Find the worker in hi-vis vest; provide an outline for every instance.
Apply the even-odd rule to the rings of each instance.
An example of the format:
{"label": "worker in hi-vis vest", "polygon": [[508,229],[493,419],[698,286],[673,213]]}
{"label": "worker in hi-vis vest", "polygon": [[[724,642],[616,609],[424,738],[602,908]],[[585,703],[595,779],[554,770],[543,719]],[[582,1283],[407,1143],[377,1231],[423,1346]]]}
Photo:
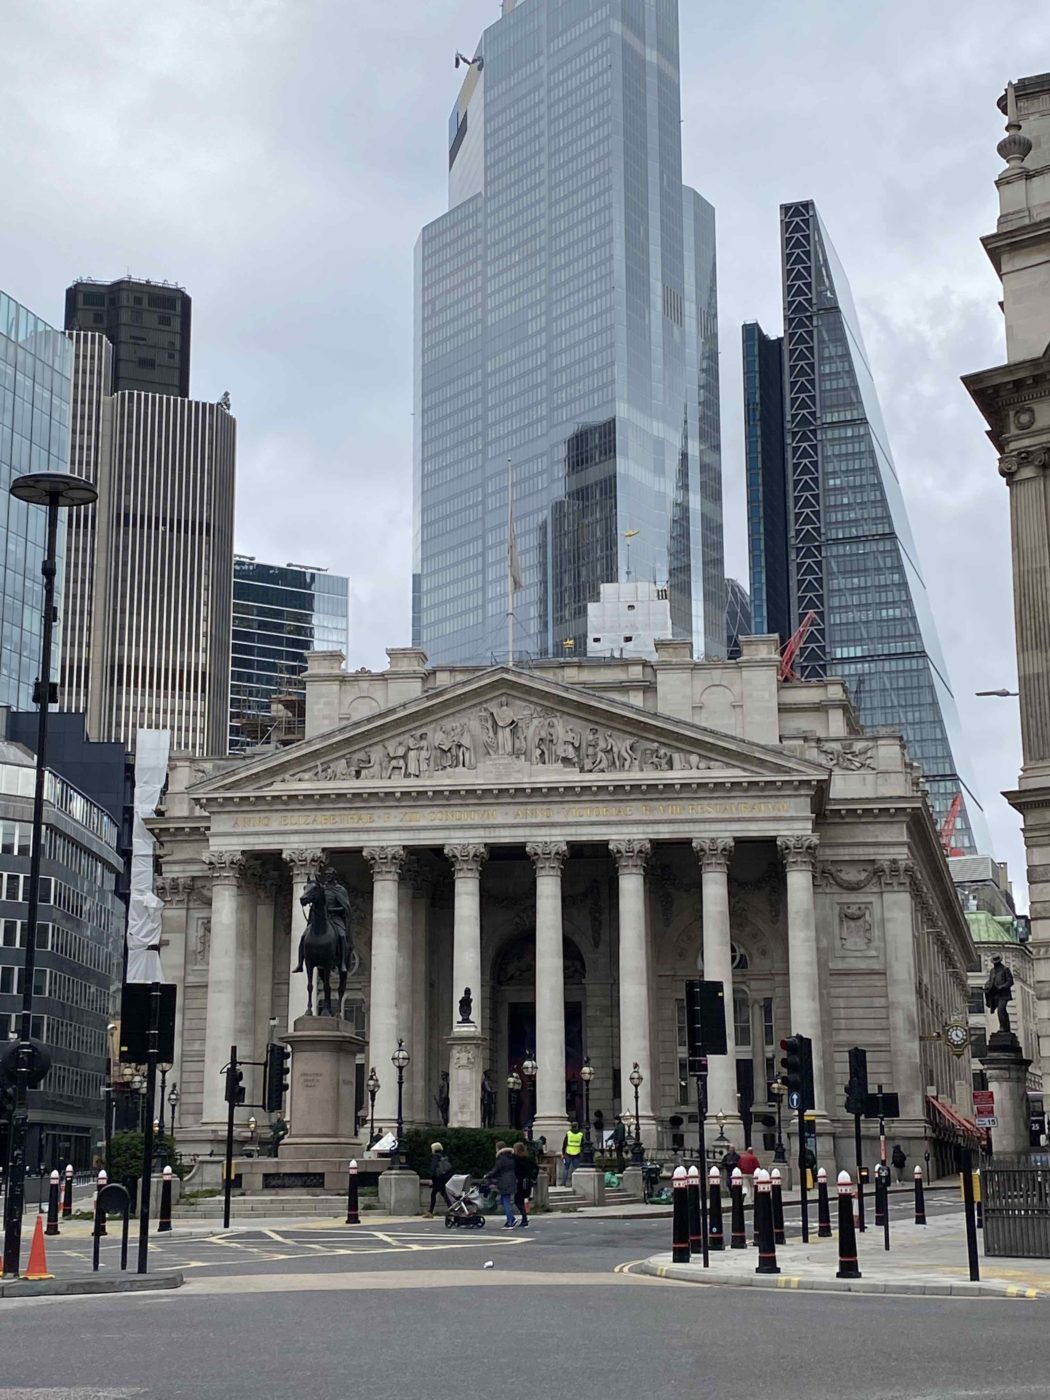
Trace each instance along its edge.
{"label": "worker in hi-vis vest", "polygon": [[579,1130],[578,1124],[574,1121],[571,1125],[563,1140],[562,1149],[562,1185],[570,1185],[572,1175],[579,1162],[584,1138],[583,1132]]}

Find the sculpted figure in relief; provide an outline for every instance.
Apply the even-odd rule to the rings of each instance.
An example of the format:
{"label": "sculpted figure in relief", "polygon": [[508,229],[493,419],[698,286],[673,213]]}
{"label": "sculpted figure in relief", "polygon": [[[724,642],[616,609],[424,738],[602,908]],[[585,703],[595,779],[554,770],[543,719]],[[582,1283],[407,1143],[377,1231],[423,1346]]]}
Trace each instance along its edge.
{"label": "sculpted figure in relief", "polygon": [[510,757],[514,755],[515,741],[515,731],[518,721],[507,700],[503,697],[491,712],[491,716],[496,732],[496,755]]}

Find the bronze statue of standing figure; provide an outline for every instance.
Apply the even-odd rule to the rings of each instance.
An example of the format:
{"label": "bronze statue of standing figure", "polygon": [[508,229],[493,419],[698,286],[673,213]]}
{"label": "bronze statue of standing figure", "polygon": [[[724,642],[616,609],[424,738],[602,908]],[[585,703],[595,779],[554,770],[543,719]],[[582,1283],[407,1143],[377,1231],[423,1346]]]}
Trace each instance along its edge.
{"label": "bronze statue of standing figure", "polygon": [[984,989],[985,1002],[988,1010],[997,1013],[1000,1033],[1009,1034],[1011,1030],[1009,1010],[1009,1003],[1012,999],[1013,973],[1003,962],[1001,955],[997,954],[992,956],[992,963]]}

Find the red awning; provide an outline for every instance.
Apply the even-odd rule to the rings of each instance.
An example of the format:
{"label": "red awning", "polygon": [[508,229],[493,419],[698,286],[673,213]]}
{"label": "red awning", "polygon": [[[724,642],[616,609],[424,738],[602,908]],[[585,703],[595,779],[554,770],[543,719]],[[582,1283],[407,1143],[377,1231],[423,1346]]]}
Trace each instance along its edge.
{"label": "red awning", "polygon": [[952,1141],[965,1143],[974,1146],[981,1146],[985,1141],[985,1132],[974,1123],[945,1102],[932,1095],[926,1095],[926,1102],[932,1126],[943,1136],[947,1136]]}

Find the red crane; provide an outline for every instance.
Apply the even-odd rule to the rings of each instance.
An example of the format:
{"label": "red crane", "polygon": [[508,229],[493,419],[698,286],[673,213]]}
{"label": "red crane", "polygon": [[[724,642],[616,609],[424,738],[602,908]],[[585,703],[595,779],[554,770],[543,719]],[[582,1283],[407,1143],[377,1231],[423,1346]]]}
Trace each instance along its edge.
{"label": "red crane", "polygon": [[817,617],[816,611],[811,611],[806,614],[797,630],[788,640],[782,649],[778,677],[781,682],[797,682],[802,679],[794,669],[794,662],[797,655],[807,634]]}
{"label": "red crane", "polygon": [[947,856],[961,856],[966,853],[961,849],[952,846],[952,842],[959,815],[962,808],[963,799],[960,791],[953,799],[941,828],[940,837],[943,848]]}

